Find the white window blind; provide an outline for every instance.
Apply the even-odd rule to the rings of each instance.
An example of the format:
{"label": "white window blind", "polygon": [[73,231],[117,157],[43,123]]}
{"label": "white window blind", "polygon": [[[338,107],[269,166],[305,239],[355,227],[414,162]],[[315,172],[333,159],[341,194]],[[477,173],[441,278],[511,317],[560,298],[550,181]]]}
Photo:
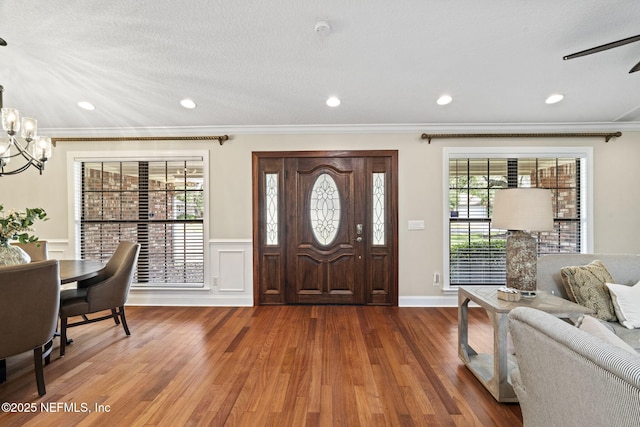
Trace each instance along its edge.
{"label": "white window blind", "polygon": [[453,156],[448,159],[449,237],[449,284],[453,287],[461,285],[505,285],[505,247],[507,230],[493,229],[491,221],[495,192],[500,189],[514,187],[529,187],[550,189],[552,193],[554,214],[554,231],[531,233],[538,241],[538,255],[563,252],[581,252],[584,239],[585,212],[582,204],[585,175],[585,157],[547,157],[540,155],[534,157],[513,155],[501,157],[475,157]]}
{"label": "white window blind", "polygon": [[81,257],[105,261],[110,258],[120,241],[132,241],[140,243],[141,247],[134,283],[139,286],[202,286],[204,282],[204,194],[203,163],[202,158],[180,160],[81,160],[77,169],[80,186],[79,236]]}

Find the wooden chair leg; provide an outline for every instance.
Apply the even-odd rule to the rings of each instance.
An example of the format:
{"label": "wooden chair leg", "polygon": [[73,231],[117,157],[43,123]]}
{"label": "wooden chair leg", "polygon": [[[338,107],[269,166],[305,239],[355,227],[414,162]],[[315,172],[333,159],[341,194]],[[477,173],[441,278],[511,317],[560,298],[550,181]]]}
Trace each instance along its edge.
{"label": "wooden chair leg", "polygon": [[60,325],[60,355],[61,357],[65,355],[65,350],[67,339],[67,318],[61,318]]}
{"label": "wooden chair leg", "polygon": [[114,309],[111,309],[112,315],[116,325],[119,325],[120,323],[119,316],[117,311],[114,307]]}
{"label": "wooden chair leg", "polygon": [[44,377],[43,354],[42,347],[38,347],[34,349],[34,360],[36,380],[39,397],[40,396],[46,395],[46,391]]}
{"label": "wooden chair leg", "polygon": [[121,306],[119,309],[119,313],[122,323],[123,327],[125,331],[126,335],[130,335],[130,333],[126,320],[125,314],[125,310],[124,306]]}

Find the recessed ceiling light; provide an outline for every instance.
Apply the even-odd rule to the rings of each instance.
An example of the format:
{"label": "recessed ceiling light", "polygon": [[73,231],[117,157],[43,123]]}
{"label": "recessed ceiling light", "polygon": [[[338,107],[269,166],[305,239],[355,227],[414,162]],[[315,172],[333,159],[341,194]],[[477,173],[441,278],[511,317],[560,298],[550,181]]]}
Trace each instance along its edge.
{"label": "recessed ceiling light", "polygon": [[319,21],[315,24],[314,29],[316,33],[324,34],[328,34],[332,31],[331,30],[330,24],[326,21]]}
{"label": "recessed ceiling light", "polygon": [[559,102],[564,99],[564,95],[560,94],[552,94],[547,98],[545,102],[548,104],[554,104]]}
{"label": "recessed ceiling light", "polygon": [[81,101],[76,104],[81,108],[90,111],[91,111],[95,110],[95,106],[91,103],[86,101]]}
{"label": "recessed ceiling light", "polygon": [[449,95],[442,95],[436,101],[438,105],[446,105],[452,102],[452,97]]}
{"label": "recessed ceiling light", "polygon": [[341,104],[341,100],[339,98],[335,97],[329,97],[326,102],[326,104],[330,107],[336,107],[340,105]]}
{"label": "recessed ceiling light", "polygon": [[187,98],[180,101],[180,103],[183,107],[188,109],[192,109],[196,108],[197,104],[192,100]]}

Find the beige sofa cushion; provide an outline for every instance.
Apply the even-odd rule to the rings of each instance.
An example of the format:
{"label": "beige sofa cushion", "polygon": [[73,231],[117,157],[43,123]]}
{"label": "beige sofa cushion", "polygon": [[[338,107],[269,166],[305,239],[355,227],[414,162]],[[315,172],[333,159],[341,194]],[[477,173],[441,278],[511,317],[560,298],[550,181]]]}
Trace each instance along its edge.
{"label": "beige sofa cushion", "polygon": [[580,329],[604,340],[610,344],[630,352],[633,354],[637,354],[634,348],[617,336],[613,330],[608,327],[601,321],[591,316],[586,315],[581,318],[578,327]]}
{"label": "beige sofa cushion", "polygon": [[577,303],[593,310],[596,318],[608,321],[617,321],[609,291],[604,283],[614,283],[613,279],[603,263],[599,260],[594,260],[589,265],[575,266],[566,266],[561,269],[561,277],[567,293],[570,299]]}

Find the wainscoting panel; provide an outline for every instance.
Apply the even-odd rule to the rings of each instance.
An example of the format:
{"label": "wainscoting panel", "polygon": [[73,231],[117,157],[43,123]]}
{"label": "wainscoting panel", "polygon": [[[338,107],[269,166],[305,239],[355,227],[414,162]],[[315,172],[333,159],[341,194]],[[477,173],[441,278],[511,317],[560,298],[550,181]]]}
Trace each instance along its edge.
{"label": "wainscoting panel", "polygon": [[57,260],[66,259],[72,259],[77,258],[74,254],[72,248],[71,249],[68,240],[64,240],[42,239],[47,241],[48,251],[48,255],[49,259],[59,259]]}
{"label": "wainscoting panel", "polygon": [[209,240],[207,263],[205,267],[205,279],[204,287],[185,289],[174,288],[168,289],[159,288],[145,289],[132,287],[127,305],[195,306],[253,306],[252,240],[248,239]]}
{"label": "wainscoting panel", "polygon": [[218,255],[218,271],[219,269],[218,283],[220,292],[243,292],[247,284],[245,281],[245,273],[246,269],[245,262],[247,261],[251,262],[251,257],[247,258],[245,250],[239,249],[231,249],[221,248],[217,251]]}

